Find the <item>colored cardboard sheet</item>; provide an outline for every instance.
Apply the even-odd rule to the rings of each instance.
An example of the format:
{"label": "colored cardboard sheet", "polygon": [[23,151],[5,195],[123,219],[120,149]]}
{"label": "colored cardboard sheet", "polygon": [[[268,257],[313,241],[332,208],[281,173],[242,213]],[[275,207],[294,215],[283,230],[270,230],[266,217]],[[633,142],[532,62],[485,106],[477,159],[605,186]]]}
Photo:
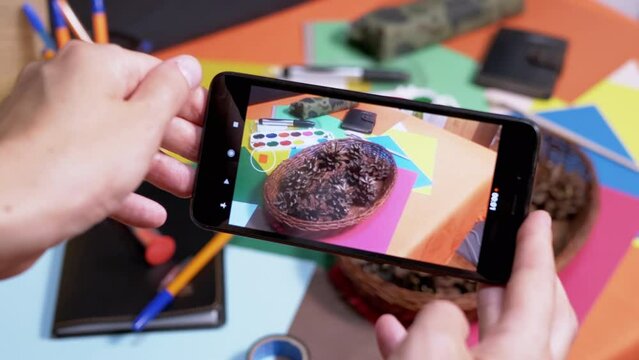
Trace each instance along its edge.
{"label": "colored cardboard sheet", "polygon": [[[569,101],[573,100],[628,59],[636,57],[639,52],[639,43],[625,40],[639,38],[639,24],[594,1],[568,0],[527,0],[525,6],[525,12],[496,24],[463,34],[445,42],[445,46],[480,62],[494,34],[501,26],[510,26],[562,37],[570,41],[562,76],[559,80],[555,93],[557,97]],[[303,25],[310,21],[352,20],[380,6],[404,3],[411,0],[372,0],[364,2],[347,2],[340,0],[309,1],[309,2],[253,21],[202,37],[156,53],[160,57],[164,59],[186,53],[200,58],[275,64],[305,63]]]}
{"label": "colored cardboard sheet", "polygon": [[63,249],[59,247],[46,253],[32,268],[22,275],[0,282],[0,295],[3,305],[0,309],[0,316],[3,324],[0,328],[0,338],[4,339],[3,358],[46,359],[50,358],[71,359],[79,358],[96,360],[127,359],[174,359],[184,355],[184,350],[188,349],[188,359],[244,359],[249,348],[256,339],[275,333],[287,333],[305,293],[315,268],[314,262],[231,245],[225,248],[226,294],[228,307],[226,324],[221,328],[75,337],[62,340],[51,338],[50,334]]}
{"label": "colored cardboard sheet", "polygon": [[[425,86],[432,89],[441,94],[447,94],[453,96],[462,107],[479,110],[487,110],[488,108],[482,88],[473,84],[472,80],[477,68],[475,61],[462,54],[439,45],[434,45],[382,63],[378,63],[366,54],[360,52],[347,43],[346,36],[349,24],[345,22],[318,22],[307,25],[307,29],[310,33],[307,37],[307,46],[312,46],[311,57],[306,62],[318,65],[351,65],[367,67],[378,67],[402,70],[408,72],[411,76],[411,83],[420,86]],[[373,84],[373,90],[386,90],[394,85]]]}
{"label": "colored cardboard sheet", "polygon": [[408,197],[417,178],[417,174],[400,168],[397,173],[395,184],[390,195],[383,205],[368,218],[358,225],[335,236],[328,237],[322,239],[322,242],[343,246],[374,252],[379,253],[386,253],[389,245],[407,201]]}
{"label": "colored cardboard sheet", "polygon": [[[589,312],[599,297],[605,296],[604,290],[609,280],[614,284],[617,276],[612,274],[628,250],[630,242],[639,230],[637,219],[639,212],[639,200],[603,186],[600,190],[601,200],[599,214],[588,239],[577,254],[560,274],[560,278],[579,319],[586,326],[590,320]],[[621,280],[622,284],[613,285],[620,288],[619,294],[625,299],[624,304],[628,301],[634,303],[629,309],[637,309],[636,292],[636,279],[639,263],[637,255],[633,255],[634,262],[631,275],[627,275]],[[608,346],[604,339],[619,336],[618,329],[614,321],[618,315],[613,312],[610,319],[609,326],[593,328],[589,325],[597,334],[608,333],[607,337],[594,341],[592,334],[577,342],[575,346],[590,349],[599,345],[603,347]],[[478,328],[476,323],[472,325],[468,343],[475,344],[478,340]],[[636,316],[630,316],[635,310],[631,310],[623,316],[636,328]],[[573,359],[602,359],[607,357],[580,356]],[[583,350],[577,350],[577,354],[585,354],[589,352]],[[593,315],[599,318],[608,316],[604,314]],[[621,323],[619,330],[623,330],[625,324]],[[605,348],[597,351],[603,353]],[[606,313],[610,307],[606,307]],[[597,311],[593,307],[592,312]],[[638,333],[634,330],[632,334]]]}
{"label": "colored cardboard sheet", "polygon": [[329,280],[327,272],[323,269],[317,268],[288,333],[300,340],[307,346],[314,359],[358,359],[381,360],[381,356],[378,350],[373,325],[353,310],[334,287]]}
{"label": "colored cardboard sheet", "polygon": [[[623,145],[615,135],[602,115],[596,107],[592,106],[585,106],[541,113],[544,117],[613,151],[625,157],[630,158],[629,154]],[[585,149],[594,166],[600,183],[604,185],[635,196],[639,197],[639,173],[630,170],[604,157],[589,150]]]}
{"label": "colored cardboard sheet", "polygon": [[201,84],[203,87],[208,88],[213,78],[218,74],[222,72],[229,71],[244,73],[262,76],[272,76],[271,69],[272,65],[247,62],[229,61],[209,60],[198,58],[202,68],[202,79]]}
{"label": "colored cardboard sheet", "polygon": [[352,20],[381,6],[404,3],[412,0],[376,0],[358,1],[325,0],[321,1],[310,1],[258,19],[195,39],[154,54],[164,59],[182,54],[191,54],[199,58],[278,64],[299,64],[304,63],[303,34],[303,26],[308,20],[321,21],[340,19]]}
{"label": "colored cardboard sheet", "polygon": [[[393,157],[398,167],[404,169],[417,173],[418,175],[413,188],[420,188],[426,186],[428,186],[432,184],[431,180],[415,165],[412,161],[402,157],[393,154]],[[387,149],[401,155],[407,155],[393,140],[390,136],[378,136],[376,137],[368,137],[367,140],[382,146]]]}
{"label": "colored cardboard sheet", "polygon": [[637,114],[639,114],[639,89],[616,84],[608,80],[604,80],[588,91],[577,99],[576,104],[583,105],[589,105],[594,104],[600,109],[606,119],[627,148],[635,161],[639,163],[639,121],[637,121]]}
{"label": "colored cardboard sheet", "polygon": [[639,288],[637,284],[637,274],[639,274],[639,249],[634,247],[628,247],[625,255],[593,307],[588,316],[582,323],[575,341],[570,352],[569,359],[639,359],[639,326],[636,325],[639,318]]}
{"label": "colored cardboard sheet", "polygon": [[482,60],[485,52],[495,33],[502,27],[512,27],[541,33],[566,39],[569,43],[564,65],[554,93],[555,97],[571,102],[630,58],[636,58],[639,53],[639,42],[626,40],[639,38],[639,23],[595,1],[569,0],[526,0],[525,11],[521,14],[480,29],[458,36],[444,43],[447,47],[458,51],[478,61]]}
{"label": "colored cardboard sheet", "polygon": [[639,200],[607,187],[602,187],[600,193],[600,207],[599,214],[588,240],[579,252],[561,272],[560,277],[579,319],[584,319],[627,250],[631,241],[637,233],[639,226],[637,219],[639,212]]}
{"label": "colored cardboard sheet", "polygon": [[622,66],[611,74],[608,78],[611,83],[616,85],[623,86],[639,90],[639,62],[633,59],[628,61]]}
{"label": "colored cardboard sheet", "polygon": [[317,265],[324,268],[330,267],[334,262],[334,258],[331,254],[299,247],[293,246],[262,240],[238,236],[235,236],[230,243],[236,246],[248,248],[268,253],[291,257],[299,259],[312,261]]}
{"label": "colored cardboard sheet", "polygon": [[[435,175],[435,165],[437,145],[437,139],[418,134],[391,129],[386,134],[392,138],[402,149],[405,153],[414,163],[433,183],[437,182]],[[426,195],[430,195],[432,188],[432,184],[415,189],[416,192]]]}

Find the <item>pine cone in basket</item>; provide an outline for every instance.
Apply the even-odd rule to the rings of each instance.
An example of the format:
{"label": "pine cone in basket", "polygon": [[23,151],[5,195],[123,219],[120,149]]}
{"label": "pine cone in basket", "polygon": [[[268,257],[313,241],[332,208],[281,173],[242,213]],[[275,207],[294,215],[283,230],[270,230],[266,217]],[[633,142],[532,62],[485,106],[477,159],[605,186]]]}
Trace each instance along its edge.
{"label": "pine cone in basket", "polygon": [[463,279],[446,276],[436,276],[416,271],[410,270],[387,264],[379,264],[356,259],[351,260],[360,265],[365,272],[379,276],[383,280],[390,282],[398,286],[409,290],[435,294],[440,294],[446,297],[454,297],[463,294],[476,291],[476,283],[472,281]]}
{"label": "pine cone in basket", "polygon": [[321,149],[312,157],[304,159],[301,165],[283,176],[278,185],[278,191],[273,204],[278,210],[289,215],[302,220],[319,222],[340,220],[349,216],[353,206],[364,207],[372,206],[382,194],[383,182],[393,174],[392,162],[378,154],[367,154],[363,144],[352,141],[346,144],[336,141],[331,141],[322,145]]}
{"label": "pine cone in basket", "polygon": [[588,183],[582,176],[574,172],[568,171],[564,165],[560,163],[555,163],[547,160],[539,163],[536,178],[532,202],[533,209],[539,209],[548,211],[554,220],[563,220],[577,214],[587,204],[588,188]]}

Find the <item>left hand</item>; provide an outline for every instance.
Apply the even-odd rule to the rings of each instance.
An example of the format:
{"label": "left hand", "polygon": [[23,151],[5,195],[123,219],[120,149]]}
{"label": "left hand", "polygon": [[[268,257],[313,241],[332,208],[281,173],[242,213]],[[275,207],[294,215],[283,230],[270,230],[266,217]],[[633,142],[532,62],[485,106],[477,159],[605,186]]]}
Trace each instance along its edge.
{"label": "left hand", "polygon": [[187,55],[164,61],[145,54],[132,52],[113,45],[95,45],[71,41],[51,61],[32,63],[22,72],[13,91],[0,106],[0,208],[0,277],[14,274],[27,268],[45,249],[82,232],[109,216],[129,224],[142,227],[157,227],[165,221],[166,213],[161,205],[133,193],[144,179],[179,196],[187,197],[191,194],[194,175],[192,168],[158,151],[160,146],[197,161],[207,91],[200,87],[201,71],[198,61]]}

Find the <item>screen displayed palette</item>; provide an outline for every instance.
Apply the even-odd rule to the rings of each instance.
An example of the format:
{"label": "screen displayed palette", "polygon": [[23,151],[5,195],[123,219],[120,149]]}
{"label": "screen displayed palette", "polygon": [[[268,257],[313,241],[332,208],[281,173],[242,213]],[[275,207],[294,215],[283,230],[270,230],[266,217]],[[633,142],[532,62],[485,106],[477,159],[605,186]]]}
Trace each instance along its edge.
{"label": "screen displayed palette", "polygon": [[287,130],[268,132],[255,132],[250,135],[250,144],[251,148],[257,151],[283,150],[296,148],[299,149],[326,142],[334,138],[332,133],[322,129],[312,128],[301,130]]}
{"label": "screen displayed palette", "polygon": [[[478,254],[481,246],[481,225],[487,216],[501,126],[457,118],[444,117],[435,123],[418,117],[411,111],[366,103],[357,103],[348,108],[340,106],[345,100],[318,97],[307,94],[269,94],[270,88],[253,88],[250,99],[246,109],[242,143],[229,217],[229,225],[288,235],[339,246],[472,270],[476,269],[477,257],[467,254]],[[376,115],[376,120],[372,132],[352,130],[345,132],[340,126],[351,111],[365,111]],[[335,231],[323,231],[324,224],[341,224],[369,209],[370,214]],[[289,120],[286,127],[264,126],[259,120],[268,119]],[[307,112],[299,113],[293,104],[305,104]],[[315,123],[313,127],[304,128],[308,122]],[[375,147],[379,153],[366,152]],[[480,229],[478,234],[471,234],[474,229]],[[393,179],[387,180],[392,171]]]}

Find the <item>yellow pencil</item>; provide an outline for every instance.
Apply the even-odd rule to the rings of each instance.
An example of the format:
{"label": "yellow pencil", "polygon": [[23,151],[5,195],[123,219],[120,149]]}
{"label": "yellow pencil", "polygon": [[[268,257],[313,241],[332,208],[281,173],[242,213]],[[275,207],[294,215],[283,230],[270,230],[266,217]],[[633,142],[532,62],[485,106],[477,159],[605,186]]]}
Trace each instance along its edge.
{"label": "yellow pencil", "polygon": [[172,302],[175,297],[221,250],[231,239],[232,235],[224,233],[218,233],[208,242],[165,288],[157,294],[154,298],[140,313],[133,322],[133,331],[139,331],[143,330],[147,323],[153,319],[167,306]]}

